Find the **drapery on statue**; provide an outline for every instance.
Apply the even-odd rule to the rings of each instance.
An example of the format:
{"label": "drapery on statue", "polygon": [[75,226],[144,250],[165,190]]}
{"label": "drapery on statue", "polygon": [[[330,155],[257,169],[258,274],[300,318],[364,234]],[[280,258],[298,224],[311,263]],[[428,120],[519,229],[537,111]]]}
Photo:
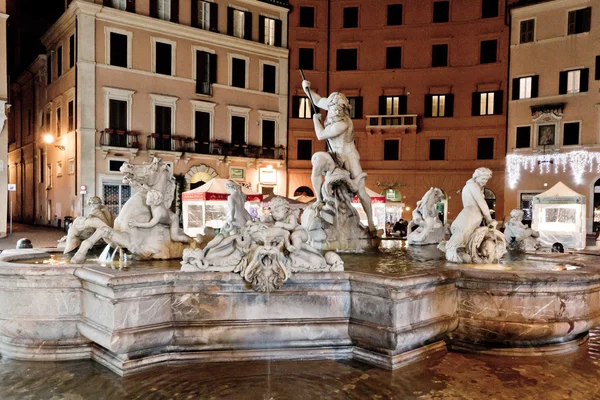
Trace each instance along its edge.
{"label": "drapery on statue", "polygon": [[192,243],[193,239],[185,235],[179,228],[177,215],[170,211],[170,207],[174,199],[176,183],[171,167],[158,158],[154,158],[151,163],[136,165],[125,163],[121,168],[121,172],[125,174],[123,182],[130,185],[135,189],[135,193],[123,206],[118,216],[114,222],[114,228],[107,226],[101,227],[89,238],[83,241],[79,249],[70,261],[74,263],[82,263],[88,251],[98,240],[103,239],[113,247],[126,248],[138,258],[143,259],[165,259],[180,258],[183,252],[183,248]]}
{"label": "drapery on statue", "polygon": [[[483,193],[484,187],[492,176],[492,170],[483,167],[475,170],[472,178],[467,181],[462,191],[462,198],[463,208],[451,226],[451,236],[449,241],[440,243],[439,248],[446,253],[446,260],[457,263],[497,263],[506,250],[506,242],[503,234],[495,229],[497,222],[491,218],[491,214]],[[483,220],[487,227],[480,227]]]}
{"label": "drapery on statue", "polygon": [[[377,239],[375,226],[373,222],[371,199],[366,191],[365,182],[366,176],[361,167],[359,154],[354,143],[354,127],[349,113],[351,107],[345,95],[338,92],[331,93],[328,98],[323,98],[311,90],[309,81],[304,80],[301,85],[315,106],[328,111],[324,126],[321,122],[321,114],[316,112],[313,116],[314,127],[318,140],[327,140],[329,151],[316,153],[311,157],[312,169],[311,181],[316,193],[317,201],[306,209],[302,219],[303,226],[308,230],[312,245],[321,249],[354,249],[358,247],[374,247],[373,239]],[[353,195],[357,195],[368,219],[368,231],[360,225],[360,218],[351,203]]]}
{"label": "drapery on statue", "polygon": [[508,246],[509,250],[516,251],[536,251],[540,246],[538,239],[540,233],[526,226],[522,221],[524,214],[523,210],[519,209],[513,209],[510,214],[510,220],[505,225],[504,233]]}
{"label": "drapery on statue", "polygon": [[408,227],[407,244],[414,245],[419,245],[438,244],[444,239],[445,229],[441,220],[439,219],[436,206],[445,197],[441,189],[432,187],[426,193],[421,200],[417,202],[417,206],[412,213],[412,219]]}
{"label": "drapery on statue", "polygon": [[69,228],[67,235],[61,239],[61,243],[64,239],[65,243],[64,255],[74,250],[79,247],[82,241],[88,239],[98,229],[105,227],[112,228],[114,223],[114,216],[108,207],[102,204],[102,200],[96,196],[91,196],[87,203],[91,210],[88,216],[76,218],[72,225]]}
{"label": "drapery on statue", "polygon": [[[262,217],[260,221],[249,221],[237,231],[220,233],[202,249],[186,249],[183,254],[182,271],[192,272],[197,271],[237,272],[258,291],[264,292],[279,289],[292,273],[300,271],[343,271],[343,262],[337,254],[328,251],[324,256],[308,244],[308,234],[297,222],[296,218],[287,201],[279,196],[272,199],[270,207],[271,215]],[[229,213],[227,224],[231,224],[234,213]]]}

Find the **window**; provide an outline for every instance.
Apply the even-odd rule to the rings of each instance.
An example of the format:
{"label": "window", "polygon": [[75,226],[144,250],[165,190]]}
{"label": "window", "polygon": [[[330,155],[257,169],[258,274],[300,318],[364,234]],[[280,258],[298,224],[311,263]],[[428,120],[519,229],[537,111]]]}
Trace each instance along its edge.
{"label": "window", "polygon": [[71,35],[69,39],[69,68],[73,68],[75,64],[75,35]]}
{"label": "window", "polygon": [[211,130],[211,115],[209,112],[201,111],[195,111],[194,132],[194,137],[196,142],[195,149],[196,153],[207,154],[210,152]]}
{"label": "window", "polygon": [[477,151],[477,160],[492,160],[494,155],[494,138],[478,138]]}
{"label": "window", "polygon": [[482,0],[482,18],[493,18],[498,16],[498,0]]}
{"label": "window", "polygon": [[218,4],[201,0],[192,0],[192,26],[205,30],[209,30],[213,31],[218,32]]}
{"label": "window", "polygon": [[151,0],[156,2],[156,8],[157,6],[156,15],[159,19],[169,21],[171,20],[171,0]]}
{"label": "window", "polygon": [[43,183],[44,181],[44,177],[45,167],[44,169],[45,161],[45,156],[44,151],[43,149],[39,149],[39,183]]}
{"label": "window", "polygon": [[241,88],[246,88],[246,60],[238,58],[232,57],[231,62],[231,86]]}
{"label": "window", "polygon": [[155,150],[163,150],[170,151],[171,149],[172,122],[172,107],[160,105],[154,105],[154,133],[158,136],[154,138],[155,140]]}
{"label": "window", "polygon": [[591,19],[591,7],[581,9],[568,12],[568,35],[577,34],[590,31]]}
{"label": "window", "polygon": [[522,126],[516,128],[516,148],[529,148],[531,145],[531,127],[529,126]]}
{"label": "window", "polygon": [[263,148],[262,151],[262,158],[275,158],[275,154],[274,149],[276,145],[275,137],[276,125],[275,121],[271,120],[262,120],[262,141],[261,143]]}
{"label": "window", "polygon": [[155,72],[158,74],[169,75],[173,75],[172,71],[173,45],[159,41],[155,41]]}
{"label": "window", "polygon": [[559,94],[567,94],[584,92],[588,92],[589,69],[585,68],[586,69],[581,69],[566,71],[561,71],[559,77]]}
{"label": "window", "polygon": [[534,40],[534,36],[535,20],[533,19],[528,19],[530,20],[521,21],[520,24],[520,43],[526,43],[533,42]]}
{"label": "window", "polygon": [[56,135],[57,137],[61,136],[62,132],[61,110],[61,108],[57,108],[56,111]]}
{"label": "window", "polygon": [[[379,115],[403,115],[407,113],[407,96],[406,95],[402,96],[379,96]],[[399,123],[395,123],[396,119],[385,119],[383,124],[390,125],[398,125]]]}
{"label": "window", "polygon": [[403,15],[403,4],[389,4],[387,10],[387,25],[392,26],[398,25],[402,25]]}
{"label": "window", "polygon": [[292,118],[312,118],[312,113],[310,101],[307,97],[293,96],[292,101]]}
{"label": "window", "polygon": [[312,48],[299,48],[299,69],[306,70],[313,70],[314,68],[314,49]]}
{"label": "window", "polygon": [[131,186],[124,184],[120,182],[116,181],[117,182],[103,182],[103,197],[104,203],[110,210],[114,215],[118,215],[118,214],[123,206],[128,200],[132,193]]}
{"label": "window", "polygon": [[442,67],[448,65],[448,44],[433,44],[432,47],[432,67]]}
{"label": "window", "polygon": [[435,1],[433,4],[433,22],[438,23],[449,22],[449,1]]}
{"label": "window", "polygon": [[52,81],[52,58],[51,54],[48,54],[47,57],[47,84],[50,84]]}
{"label": "window", "polygon": [[269,64],[263,64],[263,91],[269,93],[276,93],[276,66]]}
{"label": "window", "polygon": [[384,160],[398,160],[399,158],[399,140],[384,140]]}
{"label": "window", "polygon": [[314,22],[315,16],[314,7],[305,7],[301,6],[300,9],[300,27],[306,27],[311,28],[315,26],[315,20]]}
{"label": "window", "polygon": [[567,146],[570,145],[579,145],[580,127],[580,122],[565,122],[563,129],[563,145]]}
{"label": "window", "polygon": [[196,93],[210,95],[211,93],[211,84],[216,82],[216,54],[211,53],[204,51],[196,50]]}
{"label": "window", "polygon": [[252,15],[250,12],[242,11],[235,9],[231,7],[228,7],[228,35],[249,40],[252,40]]}
{"label": "window", "polygon": [[120,172],[120,169],[125,162],[126,161],[118,160],[109,160],[108,165],[109,163],[109,171],[112,172]]}
{"label": "window", "polygon": [[259,42],[269,45],[281,47],[282,28],[281,21],[274,19],[261,16],[259,18]]}
{"label": "window", "polygon": [[70,132],[74,131],[75,127],[74,124],[74,101],[72,100],[68,102],[68,131]]}
{"label": "window", "polygon": [[495,63],[497,60],[497,40],[486,40],[481,42],[480,47],[480,63],[482,64],[491,63]]}
{"label": "window", "polygon": [[127,0],[105,0],[104,4],[120,10],[126,10],[127,8]]}
{"label": "window", "polygon": [[445,139],[431,139],[430,142],[429,160],[445,160]]}
{"label": "window", "polygon": [[114,32],[110,32],[110,43],[109,64],[115,66],[126,68],[128,67],[128,39],[127,35]]}
{"label": "window", "polygon": [[336,70],[339,71],[353,70],[357,70],[357,49],[338,49],[336,57]]}
{"label": "window", "polygon": [[392,69],[401,68],[402,52],[402,47],[386,47],[386,69]]}
{"label": "window", "polygon": [[57,52],[57,75],[59,78],[62,74],[62,69],[63,71],[62,65],[63,57],[62,46],[59,46],[57,49],[56,54]]}
{"label": "window", "polygon": [[297,159],[300,160],[311,160],[312,154],[312,140],[308,139],[300,139],[298,140],[298,144]]}
{"label": "window", "polygon": [[538,91],[539,75],[526,77],[516,78],[513,79],[512,100],[534,98],[538,98]]}
{"label": "window", "polygon": [[345,7],[343,10],[343,28],[357,28],[358,26],[359,15],[359,11],[358,7]]}
{"label": "window", "polygon": [[501,115],[503,106],[503,91],[494,91],[492,92],[477,92],[473,93],[472,104],[472,116],[495,115]]}
{"label": "window", "polygon": [[348,97],[348,100],[351,107],[349,114],[351,119],[362,119],[363,115],[363,98],[359,96],[354,96],[356,97]]}
{"label": "window", "polygon": [[425,117],[453,117],[453,102],[454,94],[444,94],[442,95],[425,95]]}
{"label": "window", "polygon": [[114,130],[114,133],[109,136],[109,142],[110,146],[122,147],[126,147],[126,137],[124,133],[127,131],[128,115],[127,117],[128,106],[127,101],[110,99],[109,102],[109,121],[108,128]]}
{"label": "window", "polygon": [[246,144],[246,118],[241,116],[231,116],[231,144]]}
{"label": "window", "polygon": [[595,59],[595,80],[600,80],[600,56],[596,56]]}

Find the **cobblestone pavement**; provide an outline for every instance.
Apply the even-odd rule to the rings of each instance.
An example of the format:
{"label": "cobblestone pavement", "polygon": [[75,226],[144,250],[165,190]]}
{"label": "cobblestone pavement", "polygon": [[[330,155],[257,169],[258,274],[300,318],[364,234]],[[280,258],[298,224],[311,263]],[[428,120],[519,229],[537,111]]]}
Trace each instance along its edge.
{"label": "cobblestone pavement", "polygon": [[21,224],[13,224],[13,233],[8,236],[8,237],[0,239],[0,250],[14,249],[18,240],[22,238],[27,238],[31,240],[34,248],[39,248],[56,247],[59,239],[65,235],[64,230],[45,226],[36,226]]}

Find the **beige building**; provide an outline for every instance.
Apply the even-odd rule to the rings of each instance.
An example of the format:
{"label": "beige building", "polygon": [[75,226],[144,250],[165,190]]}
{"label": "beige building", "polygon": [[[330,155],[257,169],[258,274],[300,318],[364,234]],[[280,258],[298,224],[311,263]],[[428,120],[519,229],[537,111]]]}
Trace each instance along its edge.
{"label": "beige building", "polygon": [[[446,194],[446,202],[438,208],[447,220],[454,219],[462,207],[459,191],[478,166],[490,167],[494,174],[486,192],[488,203],[500,220],[505,213],[503,208],[508,52],[508,29],[504,20],[505,2],[496,0],[412,2],[396,1],[295,0],[290,15],[290,84],[289,194],[312,193],[310,156],[316,151],[324,150],[325,144],[316,140],[311,119],[310,104],[302,91],[300,68],[320,96],[339,90],[348,96],[353,107],[355,137],[363,168],[368,174],[367,187],[401,201],[411,210],[431,186],[440,187]],[[402,216],[410,219],[410,211]]]}
{"label": "beige building", "polygon": [[0,238],[7,234],[7,207],[8,203],[7,190],[7,165],[8,159],[7,155],[8,147],[8,127],[6,123],[6,113],[8,97],[7,58],[7,20],[8,18],[6,4],[6,0],[0,0]]}
{"label": "beige building", "polygon": [[587,230],[590,234],[600,223],[600,127],[599,123],[600,35],[600,9],[597,2],[577,0],[556,0],[533,4],[526,2],[517,3],[511,10],[510,76],[512,89],[509,103],[507,171],[505,197],[505,210],[520,208],[525,210],[526,219],[531,219],[531,200],[534,195],[546,190],[561,181],[587,198]]}
{"label": "beige building", "polygon": [[[35,175],[35,205],[25,200],[22,215],[32,215],[36,222],[56,224],[66,216],[81,215],[81,186],[86,185],[85,198],[98,194],[116,213],[131,194],[129,186],[123,185],[119,169],[123,162],[141,163],[157,156],[172,164],[176,175],[180,175],[181,190],[197,187],[213,177],[236,179],[252,189],[264,193],[286,194],[286,149],[288,81],[287,19],[288,9],[282,1],[118,0],[92,1],[72,0],[64,13],[41,39],[47,49],[45,90],[36,99],[46,99],[33,112],[35,137],[33,148],[34,165],[23,173],[28,177]],[[15,146],[15,163],[23,147]],[[37,100],[23,99],[29,104],[35,104]]]}

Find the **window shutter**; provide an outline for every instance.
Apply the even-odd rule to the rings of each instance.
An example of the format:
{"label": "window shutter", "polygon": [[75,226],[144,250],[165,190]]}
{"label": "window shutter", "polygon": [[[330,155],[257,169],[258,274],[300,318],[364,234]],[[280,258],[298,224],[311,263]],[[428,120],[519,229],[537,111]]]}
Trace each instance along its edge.
{"label": "window shutter", "polygon": [[453,117],[454,101],[454,94],[445,94],[446,98],[445,115],[447,117]]}
{"label": "window shutter", "polygon": [[532,76],[531,96],[533,98],[537,98],[538,96],[539,79],[539,75],[536,75]]}
{"label": "window shutter", "polygon": [[227,35],[233,36],[233,16],[234,10],[232,7],[228,7],[227,10]]}
{"label": "window shutter", "polygon": [[[199,12],[198,5],[198,0],[191,0],[191,26],[196,28],[199,26],[198,23]],[[211,18],[212,16],[212,8],[211,10]]]}
{"label": "window shutter", "polygon": [[209,54],[209,77],[210,83],[216,83],[217,69],[217,63],[216,65],[217,58],[216,54]]}
{"label": "window shutter", "polygon": [[261,15],[260,17],[259,15],[259,40],[258,38],[259,43],[264,43],[265,29],[264,28],[265,21],[265,17]]}
{"label": "window shutter", "polygon": [[131,12],[135,12],[135,0],[127,0],[126,7],[126,11]]}
{"label": "window shutter", "polygon": [[501,115],[503,110],[503,91],[495,91],[494,94],[494,107],[493,114],[496,115]]}
{"label": "window shutter", "polygon": [[401,96],[399,96],[399,105],[398,110],[400,115],[404,115],[407,114],[407,96],[405,95]]}
{"label": "window shutter", "polygon": [[574,11],[570,11],[568,14],[568,34],[574,34],[576,31],[576,12]]}
{"label": "window shutter", "polygon": [[519,99],[520,89],[520,78],[514,78],[512,81],[512,100],[517,100]]}
{"label": "window shutter", "polygon": [[244,15],[245,20],[244,24],[245,30],[244,35],[244,39],[248,40],[252,40],[252,13],[248,12],[245,12]]}
{"label": "window shutter", "polygon": [[590,31],[591,21],[591,7],[588,7],[582,10],[582,32],[588,32]]}
{"label": "window shutter", "polygon": [[386,111],[387,106],[386,105],[386,101],[387,97],[385,96],[379,96],[379,115],[386,115],[387,113],[387,109]]}
{"label": "window shutter", "polygon": [[159,0],[150,0],[150,16],[154,18],[157,18],[158,16],[158,6],[157,1]]}
{"label": "window shutter", "polygon": [[595,80],[600,80],[600,56],[596,56],[595,61],[596,59],[595,68]]}
{"label": "window shutter", "polygon": [[355,100],[355,108],[354,112],[355,116],[355,119],[362,119],[363,117],[363,98],[361,97],[356,97]]}
{"label": "window shutter", "polygon": [[472,95],[472,116],[480,116],[480,103],[481,93],[477,92],[473,92]]}
{"label": "window shutter", "polygon": [[587,92],[588,90],[589,75],[589,71],[588,67],[580,70],[580,92]]}
{"label": "window shutter", "polygon": [[432,95],[425,95],[425,99],[424,114],[425,117],[431,117],[432,115]]}
{"label": "window shutter", "polygon": [[[219,9],[217,3],[210,3],[210,31],[217,32],[219,32],[218,27],[218,13]],[[193,0],[196,1],[198,0]]]}
{"label": "window shutter", "polygon": [[175,23],[179,23],[179,0],[171,0],[171,17],[170,21]]}
{"label": "window shutter", "polygon": [[300,98],[299,96],[293,96],[292,101],[292,117],[295,118],[299,118]]}
{"label": "window shutter", "polygon": [[559,94],[566,94],[567,92],[567,86],[568,72],[566,71],[561,71],[559,77]]}
{"label": "window shutter", "polygon": [[275,23],[275,46],[280,47],[282,46],[282,21],[280,20],[276,20]]}
{"label": "window shutter", "polygon": [[104,0],[103,3],[104,6],[108,6],[108,7],[112,6],[111,0]]}

